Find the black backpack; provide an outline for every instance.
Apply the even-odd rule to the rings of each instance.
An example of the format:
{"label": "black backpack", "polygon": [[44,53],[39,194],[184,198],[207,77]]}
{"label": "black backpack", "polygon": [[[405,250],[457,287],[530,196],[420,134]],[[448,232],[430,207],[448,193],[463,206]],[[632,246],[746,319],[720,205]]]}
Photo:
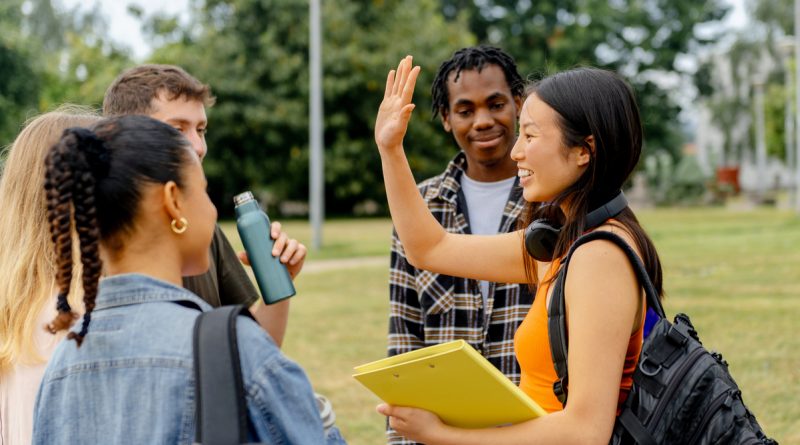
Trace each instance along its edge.
{"label": "black backpack", "polygon": [[743,403],[741,392],[729,372],[727,363],[719,353],[706,351],[688,317],[679,313],[672,324],[667,320],[662,305],[641,261],[628,244],[618,236],[608,231],[595,231],[581,237],[571,246],[556,279],[548,313],[548,327],[551,352],[559,380],[554,385],[554,391],[561,402],[566,406],[567,396],[567,345],[565,319],[564,283],[571,256],[580,245],[598,239],[614,242],[626,253],[646,294],[647,306],[660,317],[644,342],[638,364],[633,376],[633,386],[616,421],[610,443],[615,445],[628,444],[654,445],[659,444],[762,444],[777,445],[777,442],[767,437],[753,415]]}
{"label": "black backpack", "polygon": [[245,305],[232,305],[217,308],[200,314],[195,321],[193,336],[193,343],[196,403],[196,444],[217,445],[243,444],[247,442],[248,415],[241,371],[236,331],[236,321],[238,316],[253,317]]}

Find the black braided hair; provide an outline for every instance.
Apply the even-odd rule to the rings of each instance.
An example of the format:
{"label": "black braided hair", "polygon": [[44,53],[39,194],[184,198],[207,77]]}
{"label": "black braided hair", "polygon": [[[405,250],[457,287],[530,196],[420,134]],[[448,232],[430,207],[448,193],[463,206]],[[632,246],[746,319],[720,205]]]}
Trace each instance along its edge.
{"label": "black braided hair", "polygon": [[65,130],[61,140],[51,150],[46,161],[45,187],[48,199],[48,215],[53,240],[56,246],[58,270],[57,281],[59,288],[56,319],[48,325],[48,330],[53,333],[70,327],[76,315],[71,309],[67,299],[72,273],[72,257],[71,228],[73,218],[79,240],[82,263],[84,267],[82,276],[85,312],[80,333],[70,332],[67,337],[75,340],[80,345],[87,332],[95,302],[102,265],[99,254],[99,232],[97,228],[94,188],[96,179],[107,175],[109,168],[109,154],[102,142],[90,131],[79,127]]}
{"label": "black braided hair", "polygon": [[83,268],[82,282],[84,293],[83,301],[85,310],[81,330],[66,335],[80,346],[87,334],[95,304],[102,267],[99,249],[100,243],[114,245],[121,234],[132,228],[141,197],[142,184],[175,182],[178,187],[183,187],[182,169],[193,156],[189,142],[176,130],[168,125],[145,116],[124,116],[101,120],[90,129],[72,128],[65,130],[60,141],[53,146],[46,159],[45,187],[47,198],[47,215],[57,255],[58,315],[46,328],[53,333],[69,328],[77,317],[70,307],[67,299],[72,277],[72,221],[78,237]]}
{"label": "black braided hair", "polygon": [[454,80],[458,80],[461,72],[467,70],[475,70],[480,71],[488,65],[495,65],[502,69],[511,92],[514,97],[523,97],[525,84],[517,69],[514,59],[507,53],[500,48],[483,45],[463,48],[455,52],[452,57],[441,64],[431,87],[432,101],[432,115],[435,119],[438,113],[445,114],[449,108],[449,94],[447,84],[450,73],[455,72]]}
{"label": "black braided hair", "polygon": [[74,183],[71,167],[71,160],[72,150],[70,145],[76,143],[75,138],[64,138],[52,148],[46,159],[45,187],[47,202],[47,213],[52,239],[56,250],[57,266],[56,283],[59,289],[57,308],[58,314],[56,318],[45,327],[52,333],[69,328],[78,315],[72,311],[67,299],[72,279],[72,248],[71,225],[71,212],[72,192]]}
{"label": "black braided hair", "polygon": [[69,332],[68,338],[74,338],[80,345],[87,332],[98,291],[98,283],[102,269],[99,251],[100,238],[96,215],[95,188],[96,180],[103,179],[109,172],[109,153],[103,142],[87,129],[75,129],[74,132],[80,141],[76,155],[73,159],[73,170],[75,174],[73,200],[75,225],[80,243],[81,260],[83,267],[82,281],[84,292],[83,300],[85,309],[80,333]]}

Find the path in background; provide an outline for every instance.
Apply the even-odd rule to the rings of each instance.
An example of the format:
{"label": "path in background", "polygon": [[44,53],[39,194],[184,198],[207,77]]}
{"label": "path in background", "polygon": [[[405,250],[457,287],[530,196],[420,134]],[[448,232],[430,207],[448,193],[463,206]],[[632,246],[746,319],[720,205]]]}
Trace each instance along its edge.
{"label": "path in background", "polygon": [[[665,301],[667,313],[687,312],[707,346],[724,354],[748,404],[768,433],[783,444],[800,444],[800,354],[800,336],[796,335],[800,309],[800,282],[797,271],[800,260],[800,220],[791,212],[761,207],[748,211],[718,207],[714,208],[665,208],[643,209],[637,215],[656,245],[662,260],[667,296]],[[287,355],[302,365],[317,391],[329,397],[336,409],[337,421],[350,445],[371,445],[385,443],[384,433],[385,419],[374,411],[379,399],[352,378],[353,367],[385,357],[388,314],[389,247],[391,242],[391,220],[355,220],[325,222],[325,248],[318,252],[310,252],[307,264],[296,283],[298,295],[292,299],[289,325],[283,347]],[[289,221],[284,226],[287,232],[308,245],[311,231],[307,222]],[[241,250],[235,226],[229,222],[222,222],[236,250]]]}
{"label": "path in background", "polygon": [[337,270],[358,268],[379,265],[383,265],[389,268],[389,257],[383,256],[374,256],[350,258],[325,259],[319,260],[311,260],[307,261],[302,270],[302,274],[316,273]]}

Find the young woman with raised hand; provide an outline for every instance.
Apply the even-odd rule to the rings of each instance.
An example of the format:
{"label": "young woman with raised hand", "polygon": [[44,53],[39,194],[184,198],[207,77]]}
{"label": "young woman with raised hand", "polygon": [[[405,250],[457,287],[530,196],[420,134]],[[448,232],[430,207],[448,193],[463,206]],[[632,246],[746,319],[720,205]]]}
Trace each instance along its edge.
{"label": "young woman with raised hand", "polygon": [[[50,335],[43,328],[56,314],[56,255],[53,249],[46,214],[46,201],[44,188],[45,158],[48,151],[66,128],[90,125],[101,118],[89,109],[72,105],[64,105],[56,110],[35,117],[28,121],[14,142],[4,153],[4,166],[0,180],[0,268],[2,278],[0,282],[0,445],[27,445],[31,441],[34,401],[48,359],[63,335]],[[80,286],[81,266],[76,265],[70,299],[73,304],[80,302]]]}
{"label": "young woman with raised hand", "polygon": [[[145,116],[134,115],[104,119],[88,129],[69,128],[47,156],[45,182],[49,226],[57,257],[58,314],[49,327],[54,331],[71,329],[50,360],[37,397],[34,421],[34,444],[101,443],[154,443],[191,444],[194,438],[195,410],[192,346],[193,324],[201,310],[211,310],[210,305],[181,286],[182,277],[202,273],[209,267],[209,249],[217,214],[206,192],[206,182],[198,156],[177,129]],[[247,409],[249,438],[268,443],[343,443],[337,431],[326,438],[310,383],[300,367],[283,356],[271,339],[253,320],[238,317],[237,338]],[[67,298],[72,279],[75,232],[81,261],[84,316],[70,329],[77,317]]]}
{"label": "young woman with raised hand", "polygon": [[[529,204],[526,225],[535,218],[560,214],[563,224],[555,243],[552,262],[532,260],[525,250],[523,231],[491,236],[447,234],[430,214],[418,192],[403,150],[403,140],[414,105],[411,101],[419,69],[408,56],[387,77],[385,94],[376,119],[375,136],[382,162],[386,190],[393,222],[410,261],[417,267],[441,273],[499,282],[533,282],[539,285],[534,305],[515,335],[515,351],[522,370],[521,388],[551,414],[512,426],[475,430],[454,428],[442,423],[435,414],[416,408],[380,405],[377,411],[389,417],[390,426],[405,436],[427,444],[608,444],[618,410],[631,387],[633,372],[641,350],[645,308],[644,295],[625,253],[613,243],[602,240],[586,243],[574,252],[565,284],[568,336],[569,403],[563,409],[553,392],[553,384],[557,379],[549,348],[546,307],[560,262],[574,240],[587,230],[586,215],[615,198],[635,167],[641,153],[642,131],[637,105],[630,87],[615,74],[598,69],[580,68],[553,75],[533,84],[520,114],[518,139],[510,155],[517,163],[523,195]],[[655,248],[627,205],[621,212],[592,229],[612,232],[622,237],[643,261],[656,290],[661,294],[661,267]]]}

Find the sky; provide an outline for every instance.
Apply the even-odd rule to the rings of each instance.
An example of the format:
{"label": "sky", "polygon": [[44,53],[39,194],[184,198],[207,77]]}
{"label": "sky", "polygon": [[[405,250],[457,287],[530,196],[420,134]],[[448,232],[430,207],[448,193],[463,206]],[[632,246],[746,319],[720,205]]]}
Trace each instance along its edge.
{"label": "sky", "polygon": [[151,49],[141,33],[140,22],[128,13],[128,5],[137,5],[143,10],[146,17],[158,12],[163,12],[171,15],[178,14],[184,17],[188,16],[189,8],[189,0],[54,0],[54,4],[67,9],[78,7],[86,10],[90,10],[99,5],[100,11],[107,21],[110,35],[114,41],[128,47],[132,51],[134,58],[140,61],[144,60],[151,51]]}
{"label": "sky", "polygon": [[[143,61],[151,51],[150,47],[142,35],[139,22],[126,11],[129,4],[140,6],[146,17],[158,12],[165,12],[169,14],[179,14],[185,17],[189,15],[189,0],[54,0],[54,4],[70,9],[76,7],[91,9],[98,5],[102,14],[106,17],[112,39],[121,44],[130,48],[135,59]],[[744,5],[744,0],[724,0],[732,5],[733,9],[726,18],[725,22],[729,27],[740,28],[746,25],[747,17]]]}

